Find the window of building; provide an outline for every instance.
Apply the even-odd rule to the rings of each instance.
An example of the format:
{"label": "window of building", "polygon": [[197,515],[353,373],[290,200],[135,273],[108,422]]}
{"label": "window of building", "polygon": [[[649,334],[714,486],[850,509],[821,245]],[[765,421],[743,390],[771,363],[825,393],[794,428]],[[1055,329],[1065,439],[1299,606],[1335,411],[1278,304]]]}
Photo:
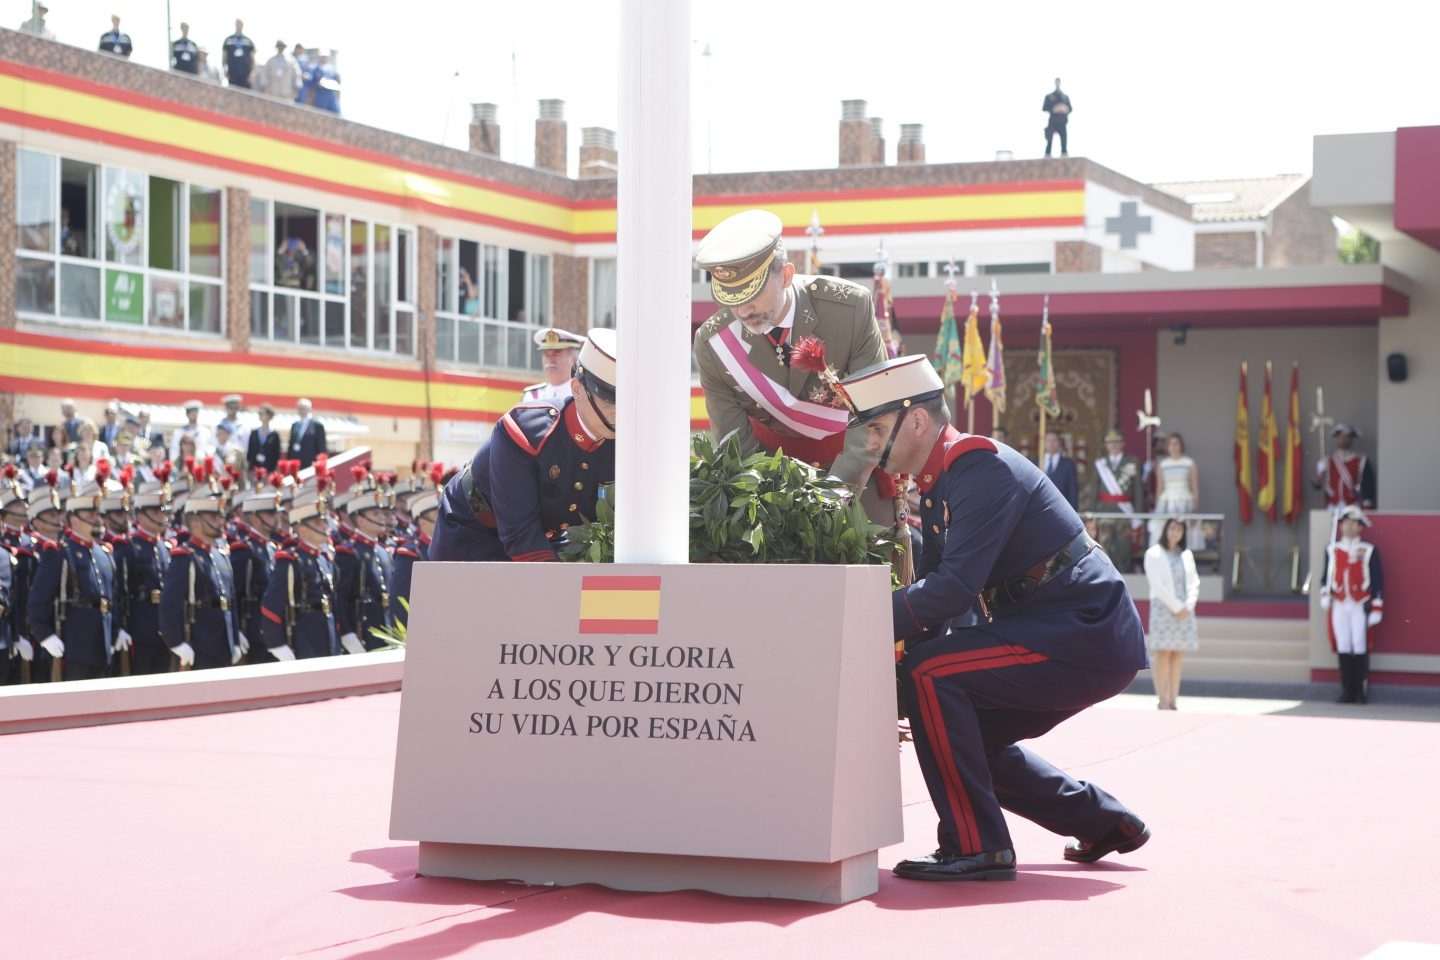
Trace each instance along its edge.
{"label": "window of building", "polygon": [[912,262],[895,264],[895,277],[900,278],[925,278],[931,276],[931,264],[927,262]]}
{"label": "window of building", "polygon": [[219,336],[224,331],[221,281],[223,258],[223,192],[219,189],[24,149],[17,151],[17,312],[34,316],[165,328]]}
{"label": "window of building", "polygon": [[[590,292],[589,301],[591,306],[590,327],[614,328],[617,310],[617,262],[614,258],[592,259],[590,267]],[[692,270],[692,281],[697,271]]]}
{"label": "window of building", "polygon": [[539,370],[540,360],[532,339],[536,331],[552,323],[552,262],[550,256],[453,237],[437,237],[436,354],[439,361],[474,367],[519,370]]}
{"label": "window of building", "polygon": [[289,202],[252,199],[250,250],[252,334],[255,338],[335,349],[413,356],[415,351],[414,230],[396,225],[374,222]]}

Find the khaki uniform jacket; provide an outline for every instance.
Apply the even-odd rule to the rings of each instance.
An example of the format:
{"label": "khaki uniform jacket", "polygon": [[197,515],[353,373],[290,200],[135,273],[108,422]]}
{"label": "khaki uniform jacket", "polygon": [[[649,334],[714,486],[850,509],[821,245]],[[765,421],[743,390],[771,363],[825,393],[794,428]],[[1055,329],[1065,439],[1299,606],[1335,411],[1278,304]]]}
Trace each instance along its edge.
{"label": "khaki uniform jacket", "polygon": [[[1123,456],[1118,467],[1114,468],[1115,477],[1121,487],[1121,492],[1129,494],[1135,512],[1146,512],[1145,486],[1142,480],[1142,466],[1138,459],[1127,454]],[[1109,492],[1100,479],[1097,463],[1091,463],[1081,501],[1083,509],[1099,512],[1120,512],[1118,504],[1102,503],[1099,498],[1100,494]],[[1126,474],[1127,469],[1132,471],[1127,478]]]}
{"label": "khaki uniform jacket", "polygon": [[[790,288],[796,299],[794,323],[789,343],[794,344],[811,335],[826,343],[826,360],[841,379],[886,358],[870,290],[851,281],[831,277],[796,275]],[[761,449],[749,423],[751,416],[782,434],[790,432],[742,390],[718,358],[709,340],[736,319],[727,307],[717,312],[699,328],[693,344],[712,432],[716,442],[738,430],[742,451],[747,455]],[[742,339],[752,348],[749,357],[755,368],[801,400],[823,403],[824,385],[817,373],[782,366],[766,336],[744,332]],[[846,432],[844,451],[829,468],[832,474],[852,484],[860,485],[876,461],[865,453],[865,429],[855,427]]]}

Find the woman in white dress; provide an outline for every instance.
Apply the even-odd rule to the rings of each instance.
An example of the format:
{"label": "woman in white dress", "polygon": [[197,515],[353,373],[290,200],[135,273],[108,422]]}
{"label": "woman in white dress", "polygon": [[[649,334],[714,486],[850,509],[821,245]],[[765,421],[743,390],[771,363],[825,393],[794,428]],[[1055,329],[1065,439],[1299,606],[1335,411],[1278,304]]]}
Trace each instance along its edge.
{"label": "woman in white dress", "polygon": [[1180,684],[1184,652],[1198,650],[1198,630],[1194,613],[1199,595],[1199,578],[1193,554],[1186,546],[1186,526],[1181,520],[1172,518],[1165,521],[1161,540],[1146,550],[1144,566],[1149,586],[1150,600],[1147,645],[1152,655],[1152,673],[1160,710],[1175,710]]}
{"label": "woman in white dress", "polygon": [[[1198,470],[1193,459],[1186,455],[1183,437],[1178,433],[1171,433],[1167,439],[1167,455],[1159,461],[1158,468],[1160,475],[1159,492],[1154,509],[1155,513],[1165,515],[1178,515],[1196,512],[1198,508]],[[1164,517],[1150,520],[1150,540],[1152,544],[1161,543],[1161,531],[1165,523]],[[1203,543],[1196,523],[1191,522],[1190,536],[1196,548],[1203,548]]]}

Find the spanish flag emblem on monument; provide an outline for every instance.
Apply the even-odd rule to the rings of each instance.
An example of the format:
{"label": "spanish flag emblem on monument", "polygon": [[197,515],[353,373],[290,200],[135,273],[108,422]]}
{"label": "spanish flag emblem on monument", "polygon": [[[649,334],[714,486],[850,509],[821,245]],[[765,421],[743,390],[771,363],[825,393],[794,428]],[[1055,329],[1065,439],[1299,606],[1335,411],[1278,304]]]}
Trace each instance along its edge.
{"label": "spanish flag emblem on monument", "polygon": [[579,634],[605,635],[658,634],[661,578],[657,576],[586,576],[582,578],[579,619]]}

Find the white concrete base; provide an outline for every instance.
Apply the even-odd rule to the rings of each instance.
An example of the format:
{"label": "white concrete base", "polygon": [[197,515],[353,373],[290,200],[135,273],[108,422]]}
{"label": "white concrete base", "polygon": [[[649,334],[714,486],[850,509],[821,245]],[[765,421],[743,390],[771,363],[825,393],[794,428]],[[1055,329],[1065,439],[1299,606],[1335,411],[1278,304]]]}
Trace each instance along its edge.
{"label": "white concrete base", "polygon": [[390,650],[371,653],[163,674],[0,687],[0,734],[219,713],[399,690],[404,669],[404,650]]}
{"label": "white concrete base", "polygon": [[870,896],[878,891],[878,851],[870,851],[832,863],[817,863],[599,851],[424,842],[419,843],[419,873],[424,876],[490,880],[517,880],[530,885],[563,886],[596,883],[613,889],[658,892],[697,889],[729,896],[776,898],[839,904]]}

